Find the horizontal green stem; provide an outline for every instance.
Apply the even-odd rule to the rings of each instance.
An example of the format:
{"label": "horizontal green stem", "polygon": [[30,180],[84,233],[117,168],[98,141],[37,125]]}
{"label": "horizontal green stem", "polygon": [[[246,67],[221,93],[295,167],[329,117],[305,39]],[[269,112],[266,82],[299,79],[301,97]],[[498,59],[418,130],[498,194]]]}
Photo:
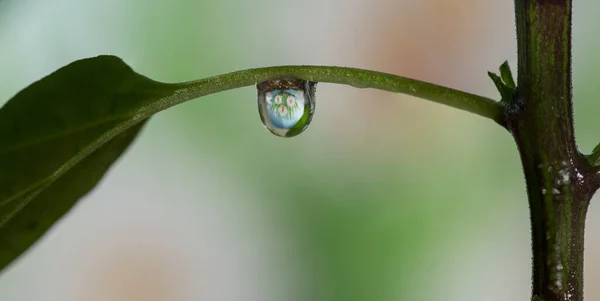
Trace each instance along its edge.
{"label": "horizontal green stem", "polygon": [[171,98],[172,102],[163,103],[167,106],[175,105],[187,99],[191,99],[223,91],[252,85],[272,78],[293,77],[316,82],[323,82],[349,85],[358,88],[370,88],[410,95],[459,109],[492,119],[498,123],[502,122],[503,104],[488,98],[441,86],[421,81],[390,74],[353,68],[322,66],[280,66],[245,70],[194,81],[178,84],[180,86],[177,93],[179,97]]}

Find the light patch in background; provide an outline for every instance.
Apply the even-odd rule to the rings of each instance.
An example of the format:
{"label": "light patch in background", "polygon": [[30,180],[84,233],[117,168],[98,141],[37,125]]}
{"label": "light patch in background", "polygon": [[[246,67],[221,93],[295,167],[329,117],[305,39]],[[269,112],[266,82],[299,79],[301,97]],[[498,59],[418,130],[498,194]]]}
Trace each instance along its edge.
{"label": "light patch in background", "polygon": [[[432,275],[433,280],[440,285],[443,289],[436,290],[436,296],[430,300],[521,300],[530,293],[531,269],[530,240],[528,231],[522,231],[528,227],[527,212],[513,214],[512,223],[507,223],[505,214],[499,214],[489,219],[479,227],[466,230],[458,231],[454,235],[439,239],[432,243],[431,249],[443,248],[445,255],[435,254],[430,254],[435,266],[442,267],[438,273]],[[494,201],[498,202],[507,201],[501,197],[493,197]]]}

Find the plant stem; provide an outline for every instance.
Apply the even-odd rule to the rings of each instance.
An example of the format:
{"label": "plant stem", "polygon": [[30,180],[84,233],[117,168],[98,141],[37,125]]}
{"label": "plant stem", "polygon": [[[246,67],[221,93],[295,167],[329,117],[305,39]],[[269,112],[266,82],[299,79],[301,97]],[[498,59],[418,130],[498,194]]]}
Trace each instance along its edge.
{"label": "plant stem", "polygon": [[506,116],[507,127],[514,137],[519,149],[526,180],[530,211],[533,259],[532,298],[539,297],[545,301],[583,301],[583,255],[585,218],[590,199],[595,189],[591,167],[585,157],[577,151],[573,127],[571,70],[571,14],[572,0],[515,0],[515,6],[518,52],[518,82],[517,95],[507,107]]}
{"label": "plant stem", "polygon": [[[353,68],[326,66],[278,66],[238,71],[209,78],[178,84],[180,86],[179,95],[186,95],[182,99],[191,99],[218,92],[259,83],[272,78],[293,77],[316,82],[324,82],[349,85],[358,88],[370,88],[393,92],[406,94],[470,112],[493,120],[502,125],[503,119],[504,104],[491,99],[446,87],[395,75],[373,71]],[[179,102],[173,102],[168,105],[174,105]]]}

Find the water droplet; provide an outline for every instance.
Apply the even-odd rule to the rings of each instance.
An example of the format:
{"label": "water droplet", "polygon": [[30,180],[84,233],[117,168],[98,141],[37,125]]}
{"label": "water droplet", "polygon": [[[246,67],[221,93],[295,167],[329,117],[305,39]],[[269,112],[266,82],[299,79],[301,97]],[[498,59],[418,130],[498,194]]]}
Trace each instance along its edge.
{"label": "water droplet", "polygon": [[301,133],[307,128],[311,121],[314,113],[315,105],[315,99],[316,83],[299,79],[288,78],[284,79],[273,79],[257,84],[258,98],[258,109],[261,120],[267,129],[272,133],[281,137],[294,137]]}

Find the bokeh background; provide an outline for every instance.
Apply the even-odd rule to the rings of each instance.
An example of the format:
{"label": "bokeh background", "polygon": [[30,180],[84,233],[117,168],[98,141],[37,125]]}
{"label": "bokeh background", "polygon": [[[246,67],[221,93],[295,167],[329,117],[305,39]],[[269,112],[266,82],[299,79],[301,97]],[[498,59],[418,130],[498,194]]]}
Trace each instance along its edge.
{"label": "bokeh background", "polygon": [[[317,90],[317,106],[312,125],[296,139],[281,139],[265,131],[257,114],[256,91],[250,87],[208,96],[178,106],[157,115],[99,186],[22,258],[0,275],[0,301],[141,300],[212,300],[221,301],[316,300],[321,301],[388,300],[528,300],[530,289],[530,248],[527,201],[519,159],[511,137],[502,128],[480,117],[403,95],[321,83]],[[512,1],[446,0],[316,0],[294,1],[256,0],[187,1],[99,0],[0,0],[0,105],[25,86],[73,60],[103,54],[119,55],[138,72],[163,82],[185,81],[248,68],[286,64],[316,64],[360,67],[399,74],[495,98],[499,97],[486,73],[506,60],[516,69],[516,47]],[[597,31],[600,1],[577,0],[574,7],[574,87],[577,140],[582,151],[589,152],[600,139],[598,133],[600,46]],[[590,209],[586,239],[586,300],[600,299],[600,210],[595,201]]]}

